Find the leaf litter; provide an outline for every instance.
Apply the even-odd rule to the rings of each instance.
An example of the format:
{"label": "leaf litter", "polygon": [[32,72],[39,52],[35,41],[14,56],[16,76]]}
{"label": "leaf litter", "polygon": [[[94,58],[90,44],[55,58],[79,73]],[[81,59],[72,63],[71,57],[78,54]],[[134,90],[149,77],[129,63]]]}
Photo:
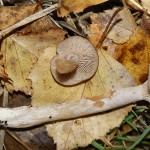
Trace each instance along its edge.
{"label": "leaf litter", "polygon": [[[59,42],[64,39],[65,32],[57,27],[48,29],[48,32],[36,33],[29,32],[29,30],[25,30],[25,34],[21,34],[17,33],[8,37],[3,40],[1,48],[2,53],[4,57],[4,66],[5,70],[9,78],[14,82],[10,83],[4,83],[10,92],[17,91],[21,91],[28,95],[31,95],[32,103],[33,106],[39,106],[51,103],[61,103],[83,97],[89,97],[98,96],[112,89],[115,89],[123,87],[133,86],[139,83],[139,79],[136,78],[141,72],[141,70],[130,74],[124,67],[125,63],[122,65],[110,56],[101,48],[98,50],[99,56],[99,67],[97,72],[93,78],[85,83],[78,85],[74,87],[64,87],[55,82],[51,75],[50,70],[50,61],[52,57],[56,54],[56,47]],[[54,138],[55,143],[57,143],[57,149],[70,149],[78,147],[82,147],[86,146],[91,143],[94,139],[98,139],[103,136],[111,129],[119,126],[124,118],[132,108],[132,104],[131,106],[125,107],[121,109],[90,117],[80,118],[75,120],[60,122],[52,124],[46,125],[48,134]],[[132,37],[134,40],[134,34],[137,36],[136,31],[140,30],[138,28],[132,36],[133,30],[131,31],[130,38],[128,42],[132,41]],[[143,59],[139,61],[144,63],[146,69],[148,65],[147,59]],[[119,47],[124,55],[124,48],[121,48],[127,44],[127,43],[126,43]],[[142,72],[147,75],[148,72],[148,68],[146,71]],[[122,40],[121,44],[127,41]],[[134,67],[127,67],[129,70]],[[122,60],[126,62],[126,60],[121,57]],[[137,82],[135,83],[133,76]],[[113,38],[115,37],[113,33]],[[147,58],[147,53],[146,57],[143,58]]]}

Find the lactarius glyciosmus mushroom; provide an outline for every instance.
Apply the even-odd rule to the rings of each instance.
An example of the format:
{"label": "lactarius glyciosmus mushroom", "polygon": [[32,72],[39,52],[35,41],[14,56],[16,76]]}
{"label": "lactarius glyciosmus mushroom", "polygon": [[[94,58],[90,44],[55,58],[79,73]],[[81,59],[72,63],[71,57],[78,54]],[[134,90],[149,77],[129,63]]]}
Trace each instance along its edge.
{"label": "lactarius glyciosmus mushroom", "polygon": [[74,85],[80,83],[89,79],[96,73],[98,66],[98,55],[96,50],[92,44],[86,39],[82,37],[78,36],[73,36],[59,43],[56,50],[57,54],[51,61],[51,72],[55,80],[59,83],[63,85]]}

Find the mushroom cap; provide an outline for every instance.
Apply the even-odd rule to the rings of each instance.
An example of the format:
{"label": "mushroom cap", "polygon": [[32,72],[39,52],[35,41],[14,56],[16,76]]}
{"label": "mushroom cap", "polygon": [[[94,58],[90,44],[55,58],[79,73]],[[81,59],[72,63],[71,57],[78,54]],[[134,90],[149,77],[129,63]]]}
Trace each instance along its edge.
{"label": "mushroom cap", "polygon": [[[77,84],[89,79],[96,73],[98,66],[98,55],[96,50],[94,46],[86,39],[82,37],[78,36],[73,36],[71,37],[66,39],[58,44],[57,49],[56,48],[57,55],[52,58],[50,68],[51,68],[51,72],[53,76],[54,79],[59,83],[63,85],[68,85],[68,86]],[[68,60],[76,62],[77,66],[77,67],[73,72],[66,74],[61,74],[57,72],[56,67],[56,60],[58,61],[59,59],[66,60]]]}

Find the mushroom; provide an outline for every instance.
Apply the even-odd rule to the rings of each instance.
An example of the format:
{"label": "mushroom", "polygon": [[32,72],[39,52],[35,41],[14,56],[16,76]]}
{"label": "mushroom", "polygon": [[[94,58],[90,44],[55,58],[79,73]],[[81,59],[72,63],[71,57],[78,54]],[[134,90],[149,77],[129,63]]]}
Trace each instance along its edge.
{"label": "mushroom", "polygon": [[51,63],[51,72],[53,76],[53,77],[59,84],[66,85],[71,86],[69,85],[74,85],[80,83],[89,79],[96,73],[98,66],[98,55],[96,50],[92,44],[86,39],[82,37],[78,36],[73,36],[63,41],[58,44],[56,52],[57,52],[57,55],[52,58]]}

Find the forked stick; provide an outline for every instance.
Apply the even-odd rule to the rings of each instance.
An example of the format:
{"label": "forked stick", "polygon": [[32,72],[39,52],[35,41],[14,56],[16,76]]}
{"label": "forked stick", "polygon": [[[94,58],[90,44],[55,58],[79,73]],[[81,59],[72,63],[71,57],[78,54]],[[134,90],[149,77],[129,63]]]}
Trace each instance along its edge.
{"label": "forked stick", "polygon": [[[81,99],[77,101],[71,101],[60,104],[53,104],[44,106],[36,107],[32,107],[26,106],[14,108],[0,108],[0,125],[13,128],[24,128],[48,122],[74,118],[90,115],[102,112],[123,106],[133,103],[136,103],[137,101],[144,100],[150,102],[150,95],[149,91],[150,83],[150,76],[149,74],[149,79],[143,84],[138,86],[119,89],[114,91],[110,91],[110,92],[98,97],[86,98]],[[149,69],[150,71],[150,66]]]}
{"label": "forked stick", "polygon": [[24,19],[10,27],[5,29],[1,31],[0,32],[0,39],[4,36],[11,32],[19,27],[20,27],[36,20],[48,14],[56,9],[57,9],[58,5],[59,4],[56,4],[52,5],[52,6],[38,12]]}

